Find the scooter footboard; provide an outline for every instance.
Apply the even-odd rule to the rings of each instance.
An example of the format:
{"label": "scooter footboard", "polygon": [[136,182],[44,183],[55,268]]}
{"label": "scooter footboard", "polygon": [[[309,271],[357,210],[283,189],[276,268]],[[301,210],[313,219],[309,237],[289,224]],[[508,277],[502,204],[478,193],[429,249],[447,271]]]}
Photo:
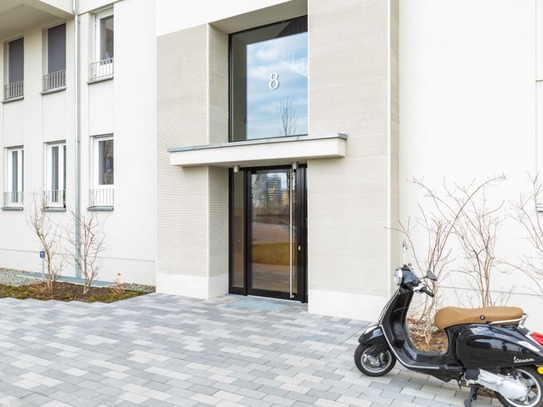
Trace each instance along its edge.
{"label": "scooter footboard", "polygon": [[378,324],[367,328],[361,335],[358,340],[360,344],[367,345],[382,345],[386,348],[388,348],[388,344],[381,328]]}

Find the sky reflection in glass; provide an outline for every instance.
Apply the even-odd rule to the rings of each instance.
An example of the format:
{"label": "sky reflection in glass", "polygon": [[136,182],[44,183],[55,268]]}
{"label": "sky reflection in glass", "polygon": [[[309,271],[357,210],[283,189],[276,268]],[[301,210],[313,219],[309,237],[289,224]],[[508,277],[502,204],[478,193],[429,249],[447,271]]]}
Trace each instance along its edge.
{"label": "sky reflection in glass", "polygon": [[259,42],[247,45],[246,66],[246,132],[247,139],[254,139],[308,134],[307,112],[308,86],[307,46],[307,32],[297,34]]}

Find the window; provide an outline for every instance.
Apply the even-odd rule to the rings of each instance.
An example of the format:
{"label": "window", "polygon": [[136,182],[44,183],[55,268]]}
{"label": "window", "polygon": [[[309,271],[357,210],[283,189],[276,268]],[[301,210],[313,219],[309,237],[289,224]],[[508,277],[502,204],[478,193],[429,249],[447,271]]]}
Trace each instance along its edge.
{"label": "window", "polygon": [[103,206],[113,206],[114,190],[114,142],[112,136],[101,136],[93,138],[93,188],[90,195],[90,207]]}
{"label": "window", "polygon": [[48,29],[46,35],[46,73],[43,79],[43,91],[65,87],[66,59],[66,24],[62,24]]}
{"label": "window", "polygon": [[95,49],[94,61],[91,65],[90,70],[90,80],[94,79],[113,76],[114,46],[114,18],[112,10],[108,10],[95,15],[94,33]]}
{"label": "window", "polygon": [[308,113],[307,26],[307,16],[234,34],[230,38],[231,61],[230,72],[230,87],[231,91],[230,108],[231,125],[230,132],[230,141],[236,141],[287,136],[304,135],[308,133],[307,117]]}
{"label": "window", "polygon": [[5,54],[7,55],[7,59],[5,67],[6,69],[6,78],[4,90],[4,100],[19,98],[24,95],[23,89],[24,81],[24,38],[19,38],[19,39],[6,43],[5,48]]}
{"label": "window", "polygon": [[48,207],[58,207],[65,208],[66,184],[66,145],[63,141],[62,143],[54,143],[46,144],[46,179],[45,202]]}
{"label": "window", "polygon": [[22,147],[15,148],[8,148],[6,151],[6,174],[4,198],[4,207],[9,208],[22,208],[23,204],[24,178],[24,151]]}

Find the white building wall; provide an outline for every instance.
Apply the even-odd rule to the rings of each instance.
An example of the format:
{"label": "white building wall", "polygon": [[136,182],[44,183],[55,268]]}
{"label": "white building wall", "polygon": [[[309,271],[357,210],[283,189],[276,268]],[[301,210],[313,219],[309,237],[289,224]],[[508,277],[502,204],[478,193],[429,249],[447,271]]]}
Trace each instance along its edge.
{"label": "white building wall", "polygon": [[[112,281],[120,272],[122,281],[154,284],[156,252],[155,235],[155,173],[155,127],[156,81],[155,70],[156,50],[154,38],[154,2],[138,0],[128,0],[120,2],[82,2],[81,11],[85,13],[81,16],[81,99],[82,103],[81,132],[81,166],[83,170],[81,175],[82,209],[86,210],[89,204],[89,191],[92,187],[92,137],[112,134],[114,139],[115,193],[113,212],[98,213],[103,222],[107,248],[103,254],[103,265],[100,277]],[[114,76],[112,80],[88,83],[88,67],[94,60],[94,39],[93,35],[94,13],[113,6],[115,31]]]}
{"label": "white building wall", "polygon": [[[44,189],[44,161],[45,157],[44,142],[66,140],[67,129],[72,122],[67,109],[67,91],[56,94],[42,95],[43,58],[44,44],[42,35],[45,29],[64,21],[52,16],[41,25],[2,39],[2,60],[6,59],[4,42],[23,36],[24,40],[24,99],[10,102],[4,102],[1,106],[0,137],[1,159],[0,163],[1,191],[5,192],[6,180],[6,148],[20,146],[24,147],[24,167],[25,209],[21,211],[0,210],[0,222],[2,233],[0,233],[0,267],[4,267],[36,271],[41,271],[41,262],[39,256],[40,246],[28,224],[30,209],[33,204],[35,195],[39,197],[40,192]],[[50,213],[51,217],[55,222],[66,218],[65,214]],[[4,64],[2,64],[2,86],[4,82]],[[68,33],[71,24],[67,24],[67,42],[70,37]],[[1,204],[3,207],[3,194]]]}
{"label": "white building wall", "polygon": [[340,160],[312,160],[308,162],[308,199],[309,285],[308,300],[310,312],[369,320],[377,318],[390,293],[391,264],[397,254],[391,250],[392,241],[391,223],[396,217],[397,206],[392,200],[397,180],[392,161],[397,149],[397,134],[392,132],[391,120],[395,102],[390,98],[393,92],[392,77],[397,71],[391,60],[396,42],[392,38],[393,29],[390,23],[396,21],[395,1],[344,1],[336,3],[309,0],[309,87],[310,135],[338,131],[348,133],[346,157]]}
{"label": "white building wall", "polygon": [[[89,204],[89,190],[92,186],[91,137],[104,134],[114,134],[115,200],[113,211],[97,213],[106,234],[103,265],[98,278],[112,281],[120,272],[122,281],[155,284],[155,199],[155,123],[156,99],[154,2],[142,0],[126,0],[119,2],[96,0],[80,1],[80,98],[81,104],[80,131],[80,158],[81,212],[86,215]],[[50,213],[51,218],[73,226],[71,214],[75,207],[75,141],[74,121],[75,117],[74,74],[75,55],[73,19],[69,18],[67,24],[66,90],[45,95],[41,94],[44,51],[44,29],[62,20],[52,16],[50,20],[25,32],[16,33],[25,37],[25,99],[2,105],[0,136],[2,187],[4,191],[5,146],[25,145],[25,207],[23,211],[0,211],[0,226],[2,230],[14,230],[14,234],[0,233],[0,266],[41,272],[38,243],[27,225],[32,193],[44,189],[45,177],[45,142],[67,140],[67,197],[66,212]],[[114,7],[115,31],[115,72],[112,80],[88,84],[89,65],[94,59],[94,13],[105,7]],[[64,270],[65,275],[74,275],[74,269],[71,265]]]}
{"label": "white building wall", "polygon": [[[507,180],[488,192],[493,204],[517,202],[521,193],[529,193],[531,186],[527,176],[536,174],[536,128],[535,83],[536,51],[535,2],[507,0],[449,1],[415,0],[400,3],[400,187],[401,219],[405,222],[408,218],[420,215],[417,205],[422,204],[428,211],[429,199],[422,197],[421,190],[407,181],[415,177],[433,189],[440,190],[444,180],[450,185],[467,185],[474,180],[478,182],[502,173],[507,176]],[[533,295],[529,287],[530,283],[518,273],[497,274],[493,287],[495,295],[514,287],[514,293],[508,304],[524,306],[530,314],[529,325],[543,329],[543,317],[540,312],[541,300]],[[523,244],[523,231],[508,219],[499,230],[497,252],[500,257],[515,263],[526,248]],[[465,290],[469,286],[463,277],[455,273],[445,284],[449,288],[442,302],[449,305],[464,305],[477,304]],[[455,252],[455,262],[449,266],[457,269],[461,256]],[[417,242],[422,248],[425,241],[421,238]]]}

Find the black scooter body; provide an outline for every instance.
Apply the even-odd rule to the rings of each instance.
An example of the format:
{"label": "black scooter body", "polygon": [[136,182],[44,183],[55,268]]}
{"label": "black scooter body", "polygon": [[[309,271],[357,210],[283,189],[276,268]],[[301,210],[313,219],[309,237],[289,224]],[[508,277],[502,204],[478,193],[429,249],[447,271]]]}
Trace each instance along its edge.
{"label": "black scooter body", "polygon": [[[518,325],[466,324],[452,326],[444,329],[449,343],[446,352],[423,352],[417,349],[411,340],[407,331],[407,313],[414,293],[411,289],[401,286],[382,311],[378,325],[369,328],[359,337],[359,343],[363,345],[377,345],[379,350],[390,349],[399,362],[410,370],[431,375],[443,381],[447,382],[453,379],[460,381],[467,369],[478,369],[497,370],[501,368],[510,368],[526,365],[543,365],[543,346],[527,338],[528,330]],[[410,273],[410,269],[404,271]]]}
{"label": "black scooter body", "polygon": [[[406,331],[407,323],[406,323],[408,307],[414,292],[400,288],[398,292],[391,298],[379,320],[379,324],[369,328],[359,337],[359,343],[363,345],[376,345],[378,350],[385,349],[390,349],[401,364],[411,370],[431,375],[443,381],[447,382],[453,379],[458,380],[464,370],[458,363],[455,357],[455,346],[449,346],[447,352],[421,352],[415,347]],[[455,338],[459,335],[454,329],[447,332],[449,344],[456,344]],[[392,321],[392,323],[384,323],[384,321]]]}
{"label": "black scooter body", "polygon": [[543,364],[542,347],[538,344],[528,340],[526,336],[527,330],[516,325],[509,326],[505,325],[471,324],[462,326],[458,336],[456,353],[459,361],[465,368],[482,368],[487,370],[510,366],[535,365]]}

